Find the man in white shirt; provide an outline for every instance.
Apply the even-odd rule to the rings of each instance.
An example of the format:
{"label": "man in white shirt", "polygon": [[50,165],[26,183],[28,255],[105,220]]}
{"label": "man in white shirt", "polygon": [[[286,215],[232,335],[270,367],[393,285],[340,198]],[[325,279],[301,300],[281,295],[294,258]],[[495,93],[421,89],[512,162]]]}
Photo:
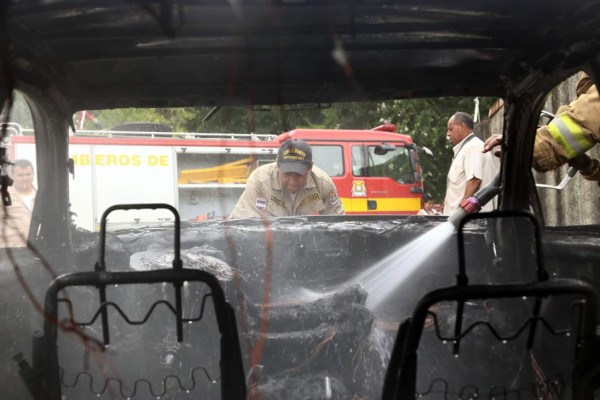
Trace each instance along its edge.
{"label": "man in white shirt", "polygon": [[13,163],[12,172],[13,185],[8,188],[8,192],[10,196],[12,204],[9,206],[0,205],[0,248],[5,247],[26,247],[31,220],[34,201],[35,201],[36,189],[33,184],[34,180],[34,171],[33,166],[30,161],[22,159],[17,160]]}
{"label": "man in white shirt", "polygon": [[[446,196],[444,202],[444,215],[452,215],[462,201],[474,195],[478,190],[491,182],[496,174],[493,158],[489,153],[482,153],[484,143],[472,133],[474,125],[472,116],[463,112],[457,112],[448,119],[448,127],[447,136],[453,145],[453,160],[447,178]],[[492,211],[494,207],[493,200],[483,207],[481,211]]]}

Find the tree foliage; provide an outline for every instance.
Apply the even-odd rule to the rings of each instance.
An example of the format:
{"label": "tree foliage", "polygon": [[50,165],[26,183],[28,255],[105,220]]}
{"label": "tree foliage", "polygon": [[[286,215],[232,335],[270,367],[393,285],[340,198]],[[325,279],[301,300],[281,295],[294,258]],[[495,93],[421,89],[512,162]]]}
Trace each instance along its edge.
{"label": "tree foliage", "polygon": [[[297,128],[362,129],[370,129],[382,123],[391,123],[397,125],[397,132],[410,135],[419,147],[428,147],[434,154],[433,158],[420,153],[425,190],[437,202],[442,202],[445,193],[446,177],[452,158],[451,146],[446,137],[448,118],[457,111],[474,112],[474,99],[470,97],[443,97],[432,99],[407,99],[378,102],[338,103],[325,107],[315,105],[311,107],[301,106],[276,106],[225,107],[213,109],[207,107],[167,109],[125,109],[94,111],[93,114],[105,130],[120,124],[133,122],[163,124],[171,126],[173,132],[236,133],[279,134]],[[487,110],[495,99],[483,97],[480,101],[480,110]]]}

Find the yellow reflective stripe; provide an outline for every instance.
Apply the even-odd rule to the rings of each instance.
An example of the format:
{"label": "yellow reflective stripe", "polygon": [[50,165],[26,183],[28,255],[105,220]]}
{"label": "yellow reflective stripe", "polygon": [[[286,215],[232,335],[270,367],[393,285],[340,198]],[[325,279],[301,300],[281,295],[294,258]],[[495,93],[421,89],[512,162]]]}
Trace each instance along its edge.
{"label": "yellow reflective stripe", "polygon": [[588,136],[584,134],[579,124],[570,117],[566,113],[562,113],[552,120],[548,126],[548,130],[552,136],[557,142],[563,148],[568,159],[571,159],[578,155],[583,153],[593,147],[595,144]]}
{"label": "yellow reflective stripe", "polygon": [[[420,198],[370,198],[362,197],[360,198],[339,198],[342,202],[343,207],[346,212],[363,212],[367,213],[372,212],[415,212],[421,209],[421,202]],[[367,204],[367,200],[372,200],[377,202],[377,208],[374,210],[369,210]]]}

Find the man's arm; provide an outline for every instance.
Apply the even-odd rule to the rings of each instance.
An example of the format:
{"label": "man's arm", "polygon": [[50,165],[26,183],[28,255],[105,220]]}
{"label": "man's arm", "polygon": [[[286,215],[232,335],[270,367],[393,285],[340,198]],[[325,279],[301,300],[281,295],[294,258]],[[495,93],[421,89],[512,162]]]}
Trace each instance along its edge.
{"label": "man's arm", "polygon": [[479,190],[482,180],[477,178],[472,178],[471,180],[467,181],[467,182],[464,194],[462,200],[464,200],[470,197],[471,197]]}
{"label": "man's arm", "polygon": [[465,177],[467,180],[462,200],[464,200],[474,195],[479,190],[483,176],[483,164],[484,166],[483,158],[484,156],[480,147],[474,146],[470,146],[465,149],[466,155],[465,153],[464,165]]}
{"label": "man's arm", "polygon": [[560,107],[555,118],[546,126],[538,128],[534,144],[534,153],[533,166],[537,171],[542,172],[556,169],[570,160],[592,148],[596,143],[600,142],[600,98],[597,87],[589,82],[589,78],[585,77],[578,84],[578,98],[566,106]]}
{"label": "man's arm", "polygon": [[321,211],[320,215],[341,215],[345,214],[339,195],[333,181],[329,180],[328,184],[326,186],[326,190],[321,194],[325,208]]}
{"label": "man's arm", "polygon": [[234,209],[230,214],[230,218],[239,218],[260,217],[267,214],[263,211],[262,212],[258,210],[258,200],[260,199],[264,200],[264,207],[266,207],[266,203],[268,200],[262,193],[259,187],[260,186],[255,177],[251,174],[247,181],[245,189],[238,201]]}

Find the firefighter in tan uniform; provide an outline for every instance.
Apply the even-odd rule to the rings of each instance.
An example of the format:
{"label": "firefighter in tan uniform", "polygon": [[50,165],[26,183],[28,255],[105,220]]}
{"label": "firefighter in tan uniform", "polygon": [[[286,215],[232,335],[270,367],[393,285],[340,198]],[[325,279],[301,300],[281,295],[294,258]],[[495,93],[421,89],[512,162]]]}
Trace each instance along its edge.
{"label": "firefighter in tan uniform", "polygon": [[277,162],[261,166],[252,172],[247,180],[246,187],[230,216],[234,218],[281,216],[345,214],[335,186],[330,177],[323,171],[313,165],[311,148],[304,140],[293,139],[285,142],[279,148]]}
{"label": "firefighter in tan uniform", "polygon": [[[577,86],[577,99],[565,106],[559,108],[556,116],[547,126],[543,126],[537,129],[534,145],[533,166],[539,173],[555,169],[566,163],[573,165],[578,169],[584,178],[593,181],[600,181],[600,161],[596,159],[577,157],[593,147],[600,141],[600,97],[597,88],[586,73],[582,73]],[[484,153],[502,142],[502,135],[494,135],[485,142]]]}

